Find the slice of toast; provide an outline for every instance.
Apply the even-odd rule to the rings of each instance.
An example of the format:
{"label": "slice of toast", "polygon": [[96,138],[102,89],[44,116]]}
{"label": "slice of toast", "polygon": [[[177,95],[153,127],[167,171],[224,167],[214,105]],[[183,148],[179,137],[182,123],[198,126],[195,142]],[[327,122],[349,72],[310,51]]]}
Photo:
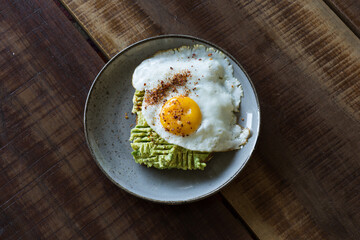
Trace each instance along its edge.
{"label": "slice of toast", "polygon": [[192,151],[176,145],[169,143],[163,139],[153,130],[149,126],[142,115],[141,108],[144,95],[144,91],[136,91],[133,100],[133,108],[132,112],[137,114],[136,125],[131,131],[131,135],[130,140],[134,141],[131,144],[134,151],[132,153],[136,162],[140,164],[161,169],[169,169],[174,168],[186,170],[194,170],[199,169],[203,170],[206,166],[206,162],[212,158],[213,154],[205,152]]}

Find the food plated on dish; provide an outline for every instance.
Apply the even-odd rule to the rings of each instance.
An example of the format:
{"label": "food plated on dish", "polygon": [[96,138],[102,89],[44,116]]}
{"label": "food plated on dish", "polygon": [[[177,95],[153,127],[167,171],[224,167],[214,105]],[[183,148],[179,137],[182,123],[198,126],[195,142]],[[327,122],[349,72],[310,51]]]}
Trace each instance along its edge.
{"label": "food plated on dish", "polygon": [[[139,197],[158,202],[176,204],[198,200],[215,193],[231,181],[244,167],[254,149],[259,134],[260,120],[259,104],[253,84],[241,65],[228,52],[207,41],[186,35],[165,35],[146,39],[129,46],[114,56],[97,75],[89,91],[84,110],[84,128],[87,144],[96,163],[108,178],[119,187]],[[198,171],[184,171],[180,169],[193,169]],[[143,112],[146,105],[148,112]]]}
{"label": "food plated on dish", "polygon": [[132,129],[130,138],[133,150],[132,155],[137,163],[160,169],[176,168],[186,170],[203,170],[215,152],[222,152],[240,149],[247,141],[250,136],[250,129],[239,125],[235,113],[239,112],[241,100],[244,94],[239,80],[234,77],[233,67],[225,55],[220,51],[200,45],[193,45],[158,52],[153,56],[143,61],[135,70],[132,77],[132,85],[136,89],[133,99],[133,111],[137,116],[136,126]]}

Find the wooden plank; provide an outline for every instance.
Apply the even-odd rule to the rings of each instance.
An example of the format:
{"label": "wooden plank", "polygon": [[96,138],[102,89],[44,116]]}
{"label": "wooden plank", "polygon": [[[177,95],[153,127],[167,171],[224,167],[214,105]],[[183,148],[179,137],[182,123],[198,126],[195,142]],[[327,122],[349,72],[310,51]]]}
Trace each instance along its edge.
{"label": "wooden plank", "polygon": [[127,45],[143,38],[165,33],[178,33],[194,35],[216,43],[234,55],[245,68],[254,82],[260,98],[262,113],[262,127],[260,140],[255,155],[237,181],[221,192],[224,195],[260,239],[360,239],[360,175],[359,157],[360,139],[360,101],[359,97],[360,87],[360,40],[323,1],[239,1],[172,1],[168,0],[154,1],[120,1],[103,0],[98,2],[75,0],[61,0],[108,56],[113,55]]}
{"label": "wooden plank", "polygon": [[324,1],[347,25],[359,38],[360,36],[360,14],[359,16],[360,10],[360,1],[356,0],[324,0]]}
{"label": "wooden plank", "polygon": [[82,121],[84,103],[91,83],[97,73],[104,64],[102,60],[52,1],[42,0],[29,0],[25,1],[2,1],[0,13],[0,135],[0,239],[87,239],[91,238],[104,239],[169,239],[211,239],[215,238],[240,239],[252,239],[242,224],[225,205],[221,196],[216,195],[204,201],[182,206],[165,206],[148,202],[134,197],[121,190],[109,181],[101,172],[91,157],[84,140]]}
{"label": "wooden plank", "polygon": [[[72,14],[75,19],[82,25],[84,29],[107,57],[109,58],[122,49],[130,44],[150,36],[158,35],[162,33],[160,26],[154,24],[142,9],[133,1],[68,1],[59,0],[64,3],[64,5]],[[104,22],[105,18],[112,22]]]}

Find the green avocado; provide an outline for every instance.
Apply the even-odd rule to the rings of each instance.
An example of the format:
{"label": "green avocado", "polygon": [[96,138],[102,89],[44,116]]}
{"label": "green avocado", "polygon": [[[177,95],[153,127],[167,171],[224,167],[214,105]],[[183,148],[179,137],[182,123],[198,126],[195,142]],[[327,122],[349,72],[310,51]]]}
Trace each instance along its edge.
{"label": "green avocado", "polygon": [[163,139],[154,131],[149,127],[144,118],[141,111],[142,102],[144,97],[144,91],[135,91],[133,102],[133,108],[132,112],[137,114],[137,124],[131,131],[130,140],[132,141],[131,146],[134,150],[132,153],[136,163],[142,164],[148,167],[154,167],[160,169],[171,169],[173,168],[187,170],[195,170],[199,169],[202,170],[206,167],[206,163],[211,157],[211,153],[205,152],[192,151],[176,145],[169,143]]}

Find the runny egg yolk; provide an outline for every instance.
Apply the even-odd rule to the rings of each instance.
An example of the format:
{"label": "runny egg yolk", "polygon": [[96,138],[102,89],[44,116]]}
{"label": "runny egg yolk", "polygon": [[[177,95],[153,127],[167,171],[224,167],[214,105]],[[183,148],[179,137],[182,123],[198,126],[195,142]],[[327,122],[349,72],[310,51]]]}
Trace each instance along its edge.
{"label": "runny egg yolk", "polygon": [[165,130],[170,132],[176,135],[185,136],[189,135],[197,130],[201,123],[202,116],[198,105],[195,101],[188,97],[182,96],[176,96],[166,101],[161,110],[160,116],[160,120],[162,125],[165,129]]}

